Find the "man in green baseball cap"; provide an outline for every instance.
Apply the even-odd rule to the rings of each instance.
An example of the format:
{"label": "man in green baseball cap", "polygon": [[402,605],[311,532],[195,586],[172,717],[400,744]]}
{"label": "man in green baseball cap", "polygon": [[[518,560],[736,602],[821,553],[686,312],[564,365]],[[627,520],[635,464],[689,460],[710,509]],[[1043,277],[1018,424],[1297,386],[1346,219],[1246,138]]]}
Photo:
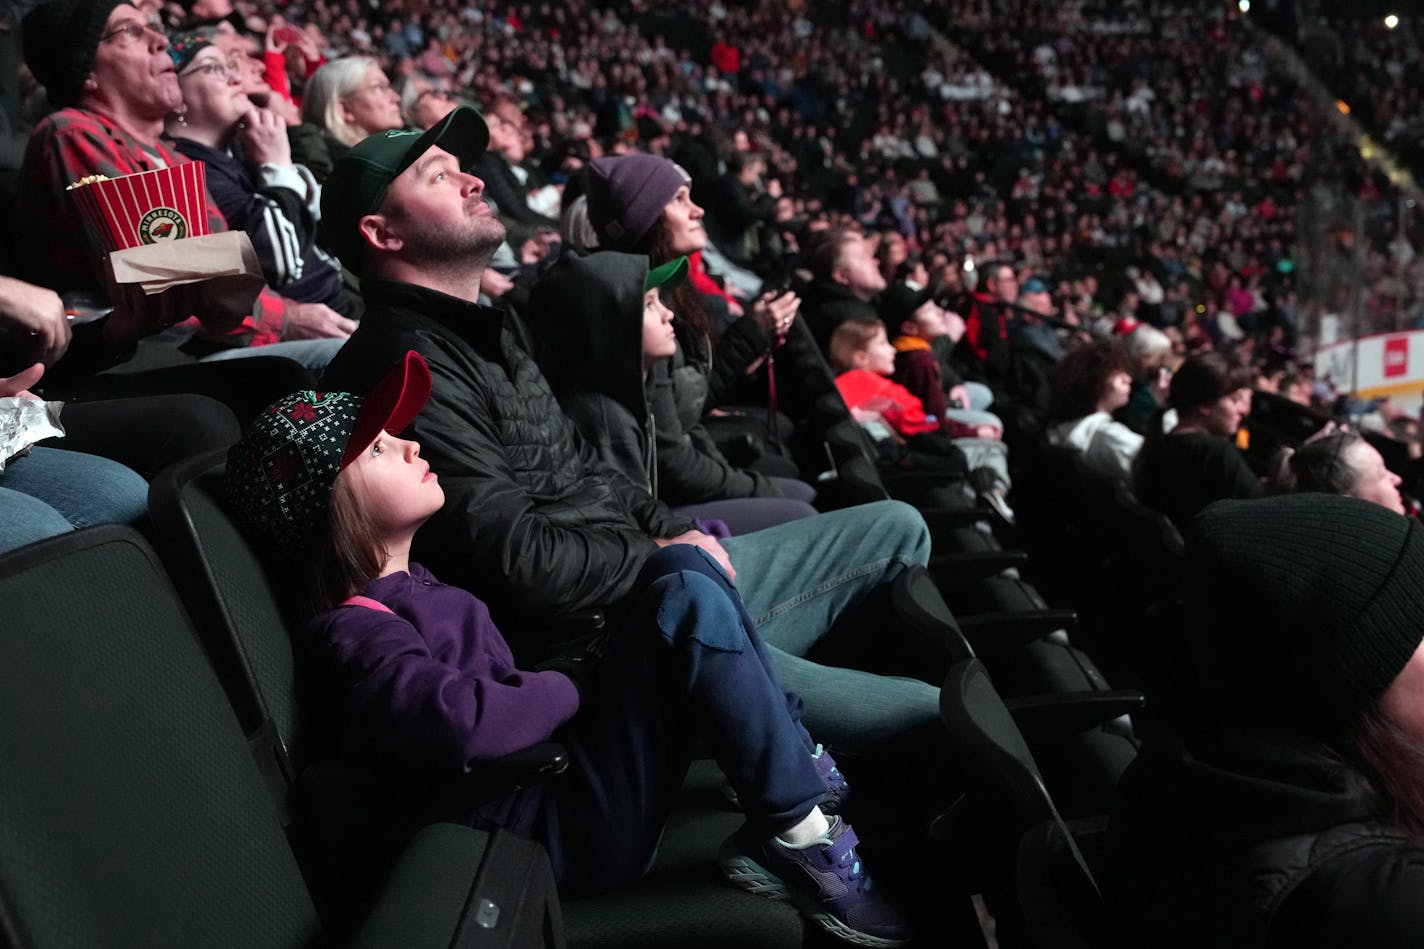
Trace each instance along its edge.
{"label": "man in green baseball cap", "polygon": [[[477,111],[460,106],[427,131],[397,130],[372,135],[358,144],[337,162],[322,192],[321,242],[355,275],[366,279],[366,262],[374,252],[383,256],[386,263],[419,260],[424,273],[432,257],[482,255],[486,264],[504,237],[504,228],[483,200],[483,181],[462,171],[488,147],[488,128]],[[386,202],[389,192],[401,190],[400,200]]]}

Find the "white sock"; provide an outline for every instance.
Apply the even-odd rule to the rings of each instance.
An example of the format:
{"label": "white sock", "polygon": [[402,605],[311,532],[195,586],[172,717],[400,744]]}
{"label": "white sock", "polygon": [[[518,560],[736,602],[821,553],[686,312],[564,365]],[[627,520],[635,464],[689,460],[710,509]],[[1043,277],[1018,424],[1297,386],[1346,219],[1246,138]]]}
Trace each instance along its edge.
{"label": "white sock", "polygon": [[830,829],[830,823],[817,805],[807,815],[794,825],[778,835],[778,839],[791,847],[804,847],[826,836]]}

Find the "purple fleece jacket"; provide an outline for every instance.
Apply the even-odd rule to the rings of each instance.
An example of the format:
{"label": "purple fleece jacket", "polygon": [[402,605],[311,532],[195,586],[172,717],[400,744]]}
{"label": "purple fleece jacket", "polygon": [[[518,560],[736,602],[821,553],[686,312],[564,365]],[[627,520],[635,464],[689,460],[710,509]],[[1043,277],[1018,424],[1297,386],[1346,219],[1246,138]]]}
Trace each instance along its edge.
{"label": "purple fleece jacket", "polygon": [[[396,573],[374,580],[362,593],[392,609],[393,614],[361,606],[341,606],[314,617],[309,630],[333,677],[342,707],[338,731],[343,755],[363,761],[456,775],[489,760],[546,740],[576,713],[579,698],[571,680],[556,671],[525,672],[517,669],[508,645],[492,622],[485,604],[464,590],[442,584],[420,565],[412,563],[409,573]],[[522,831],[533,818],[532,807],[518,807],[506,820]]]}

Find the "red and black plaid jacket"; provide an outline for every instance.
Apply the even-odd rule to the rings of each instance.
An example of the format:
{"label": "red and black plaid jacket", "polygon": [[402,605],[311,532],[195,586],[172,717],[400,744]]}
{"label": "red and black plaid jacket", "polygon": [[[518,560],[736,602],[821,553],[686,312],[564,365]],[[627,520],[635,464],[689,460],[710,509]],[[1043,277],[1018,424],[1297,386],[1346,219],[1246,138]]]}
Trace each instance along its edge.
{"label": "red and black plaid jacket", "polygon": [[[47,117],[35,128],[26,152],[16,204],[19,262],[23,278],[63,293],[77,290],[104,297],[106,252],[99,236],[87,225],[66,187],[85,176],[102,175],[114,178],[184,163],[190,160],[160,140],[150,144],[139,142],[102,113],[69,107]],[[280,296],[265,290],[261,299],[261,317],[248,317],[239,328],[203,332],[228,346],[261,345],[279,340],[284,306]],[[211,232],[227,230],[226,221],[209,197],[206,208]]]}

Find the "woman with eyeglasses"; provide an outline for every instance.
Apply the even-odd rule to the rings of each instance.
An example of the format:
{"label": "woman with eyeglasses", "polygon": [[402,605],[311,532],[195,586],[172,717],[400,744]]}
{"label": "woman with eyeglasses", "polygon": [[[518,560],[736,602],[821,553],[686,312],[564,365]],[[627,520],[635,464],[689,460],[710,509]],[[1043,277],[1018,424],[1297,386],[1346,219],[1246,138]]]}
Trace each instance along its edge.
{"label": "woman with eyeglasses", "polygon": [[168,49],[176,69],[183,104],[167,121],[167,131],[180,153],[205,164],[208,189],[231,228],[244,230],[250,237],[268,283],[293,300],[323,304],[350,316],[351,305],[343,288],[340,268],[314,245],[321,190],[308,170],[292,161],[284,122],[273,112],[257,107],[247,95],[247,86],[208,30],[174,36]]}
{"label": "woman with eyeglasses", "polygon": [[302,102],[302,124],[289,132],[295,159],[309,168],[320,184],[324,182],[335,162],[351,147],[372,134],[403,128],[399,96],[375,60],[358,56],[333,60],[320,67],[309,79]]}
{"label": "woman with eyeglasses", "polygon": [[[233,314],[208,310],[195,314],[191,302],[166,295],[156,301],[114,292],[100,236],[85,224],[68,186],[88,176],[121,177],[189,162],[164,138],[165,120],[183,105],[183,95],[165,33],[133,4],[103,0],[74,0],[70,3],[37,5],[24,20],[25,59],[57,110],[37,124],[31,136],[17,190],[15,218],[24,224],[24,239],[16,242],[19,277],[55,291],[84,309],[99,310],[119,303],[111,313],[79,328],[64,361],[51,376],[56,380],[90,374],[129,357],[137,339],[158,332],[174,322],[197,314],[203,325],[184,350],[225,357],[271,351],[269,344],[283,343],[276,354],[321,367],[356,324],[325,305],[286,299],[265,288],[251,314]],[[209,228],[215,232],[228,229],[220,209],[211,200],[206,207]]]}

